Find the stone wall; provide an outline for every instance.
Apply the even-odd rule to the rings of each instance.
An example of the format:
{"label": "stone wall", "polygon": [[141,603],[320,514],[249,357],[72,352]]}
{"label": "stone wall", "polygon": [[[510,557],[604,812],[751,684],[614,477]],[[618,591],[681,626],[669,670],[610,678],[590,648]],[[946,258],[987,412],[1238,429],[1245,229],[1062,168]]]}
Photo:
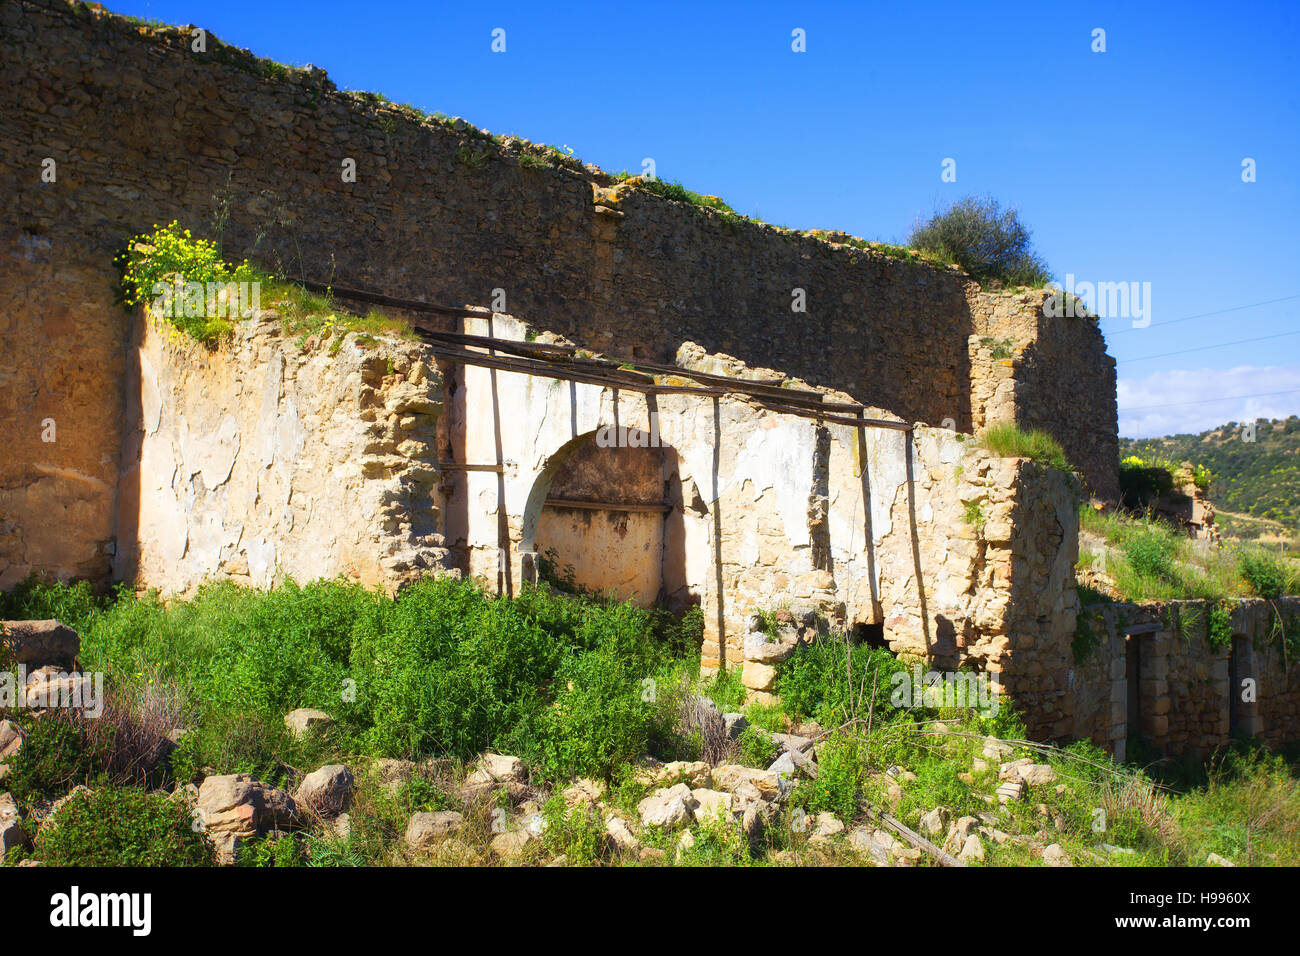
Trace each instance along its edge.
{"label": "stone wall", "polygon": [[443,401],[441,378],[416,344],[381,337],[286,340],[277,314],[266,311],[241,324],[230,340],[213,349],[139,318],[130,362],[139,390],[128,398],[118,521],[118,577],[171,594],[191,593],[203,581],[228,579],[264,589],[291,575],[301,581],[340,576],[390,589],[405,579],[444,566],[434,438]]}
{"label": "stone wall", "polygon": [[1229,645],[1216,649],[1209,646],[1208,633],[1212,603],[1203,601],[1104,605],[1092,608],[1083,616],[1094,644],[1071,671],[1072,736],[1090,739],[1124,757],[1128,740],[1137,737],[1158,753],[1204,757],[1230,742],[1234,735],[1256,738],[1274,748],[1300,740],[1300,668],[1286,659],[1275,626],[1280,622],[1287,634],[1300,625],[1300,598],[1284,598],[1272,603],[1257,598],[1231,601]]}
{"label": "stone wall", "polygon": [[[703,668],[740,667],[747,687],[762,694],[771,690],[773,648],[750,646],[751,615],[785,610],[822,632],[877,625],[893,651],[928,659],[941,666],[993,672],[1032,702],[1048,680],[1063,681],[1074,620],[1078,487],[1074,477],[1027,460],[999,458],[949,429],[916,426],[912,432],[851,426],[774,412],[748,399],[671,393],[655,396],[470,366],[462,369],[450,410],[446,441],[456,461],[481,469],[448,471],[446,499],[452,552],[466,555],[461,570],[507,590],[530,577],[556,487],[576,487],[599,499],[603,475],[618,470],[623,449],[592,446],[603,428],[641,429],[655,434],[662,461],[667,512],[661,516],[663,593],[704,610]],[[651,539],[619,533],[621,489],[605,488],[604,510],[593,510],[586,535],[563,538],[570,549],[557,559],[593,581],[624,566],[625,550]],[[679,367],[737,378],[782,379],[781,373],[686,343],[676,356]],[[529,329],[506,315],[470,320],[466,331],[523,339]],[[848,397],[822,388],[831,401]]]}
{"label": "stone wall", "polygon": [[1060,442],[1070,462],[1082,477],[1087,494],[1110,502],[1118,499],[1118,447],[1115,361],[1107,353],[1095,320],[1087,317],[1054,317],[1043,310],[1051,290],[1026,290],[1013,293],[984,292],[972,284],[967,286],[972,318],[970,353],[973,425],[977,428],[994,421],[1015,421],[1023,427],[1044,429]]}
{"label": "stone wall", "polygon": [[[130,326],[113,304],[114,256],[132,235],[174,218],[202,233],[220,236],[227,257],[250,256],[272,270],[444,304],[486,303],[501,289],[509,311],[611,355],[671,359],[684,340],[823,384],[911,420],[966,430],[981,420],[972,407],[972,336],[1000,334],[979,311],[1003,298],[973,291],[958,272],[738,219],[621,185],[598,170],[513,139],[495,141],[462,123],[420,118],[372,98],[338,92],[321,71],[282,68],[208,38],[208,53],[194,53],[188,30],[146,28],[65,0],[23,0],[0,7],[6,55],[0,66],[0,162],[9,190],[0,226],[0,349],[23,360],[0,384],[16,454],[0,464],[0,561],[7,583],[38,567],[65,576],[105,577],[117,544],[113,516]],[[1069,319],[1022,323],[1026,343],[1016,373],[1015,415],[1051,426],[1096,489],[1106,490],[1115,428],[1113,372],[1093,326]],[[65,441],[41,443],[40,420],[54,416]],[[793,290],[803,289],[808,311],[791,311]],[[356,182],[342,181],[342,162],[356,160]],[[44,160],[55,161],[56,182],[42,182]]]}

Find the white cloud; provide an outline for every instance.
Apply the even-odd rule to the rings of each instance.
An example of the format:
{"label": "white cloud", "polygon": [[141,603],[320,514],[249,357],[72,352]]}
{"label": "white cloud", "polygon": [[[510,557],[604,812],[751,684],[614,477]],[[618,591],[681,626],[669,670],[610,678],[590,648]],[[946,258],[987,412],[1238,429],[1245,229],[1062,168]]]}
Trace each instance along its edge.
{"label": "white cloud", "polygon": [[1117,385],[1120,436],[1136,438],[1199,432],[1232,421],[1242,422],[1260,418],[1283,418],[1300,412],[1300,365],[1264,367],[1241,366],[1229,369],[1173,370],[1155,373],[1140,379],[1120,379]]}

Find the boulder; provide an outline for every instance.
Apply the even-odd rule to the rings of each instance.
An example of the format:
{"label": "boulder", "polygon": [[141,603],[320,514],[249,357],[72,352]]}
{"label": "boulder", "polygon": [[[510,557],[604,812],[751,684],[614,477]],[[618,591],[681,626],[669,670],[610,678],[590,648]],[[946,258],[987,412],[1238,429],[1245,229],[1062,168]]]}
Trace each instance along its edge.
{"label": "boulder", "polygon": [[298,813],[294,800],[288,793],[258,781],[246,774],[207,776],[199,789],[197,819],[216,848],[219,862],[230,865],[234,862],[240,845],[245,841],[273,830],[297,825]]}
{"label": "boulder", "polygon": [[778,801],[784,798],[792,788],[791,782],[776,772],[729,764],[725,764],[713,769],[712,775],[714,786],[719,789],[734,793],[741,784],[749,784],[755,787],[766,800]]}
{"label": "boulder", "polygon": [[999,803],[1004,803],[1023,800],[1027,788],[1023,781],[1019,780],[1008,780],[999,785],[996,792],[997,799]]}
{"label": "boulder", "polygon": [[17,755],[21,749],[24,737],[24,732],[15,722],[8,720],[0,720],[0,760],[5,760]]}
{"label": "boulder", "polygon": [[616,850],[633,854],[639,854],[643,846],[632,832],[625,821],[615,814],[611,814],[606,820],[606,833],[611,847]]}
{"label": "boulder", "polygon": [[87,786],[78,784],[71,791],[54,801],[40,823],[40,830],[46,830],[54,828],[57,823],[57,815],[69,802],[81,794],[90,794],[94,791]]}
{"label": "boulder", "polygon": [[847,839],[850,845],[859,852],[869,856],[877,865],[888,866],[891,862],[891,854],[904,846],[885,831],[870,827],[859,827],[850,832]]}
{"label": "boulder", "polygon": [[729,817],[732,809],[733,795],[729,793],[705,788],[698,788],[691,791],[691,797],[693,801],[692,811],[695,821],[700,822],[724,814]]}
{"label": "boulder", "polygon": [[763,836],[771,818],[771,804],[759,801],[745,808],[741,817],[741,827],[751,847],[756,848],[760,845]]}
{"label": "boulder", "polygon": [[604,784],[599,781],[583,778],[578,780],[564,791],[564,799],[567,807],[571,809],[584,805],[593,806],[602,801],[604,794]]}
{"label": "boulder", "polygon": [[461,802],[467,805],[487,799],[495,799],[494,795],[503,788],[506,792],[509,803],[514,806],[530,798],[530,791],[527,785],[514,780],[499,781],[484,769],[477,769],[467,776],[459,791]]}
{"label": "boulder", "polygon": [[16,665],[26,665],[29,669],[49,665],[68,671],[75,669],[80,649],[80,638],[76,632],[55,620],[3,621],[0,642],[3,646],[3,656]]}
{"label": "boulder", "polygon": [[40,709],[60,707],[69,708],[88,708],[94,705],[99,698],[95,681],[83,674],[69,672],[50,665],[38,668],[29,675],[24,691],[24,706],[33,709]]}
{"label": "boulder", "polygon": [[528,769],[522,760],[518,757],[487,753],[480,760],[480,769],[488,774],[492,780],[503,783],[507,782],[526,783],[528,779]]}
{"label": "boulder", "polygon": [[677,761],[664,763],[646,761],[634,772],[634,782],[647,786],[657,786],[662,787],[684,782],[693,787],[704,787],[709,785],[711,777],[711,767],[706,761]]}
{"label": "boulder", "polygon": [[677,842],[675,852],[675,860],[680,861],[683,855],[688,853],[694,848],[696,841],[693,833],[689,830],[684,830],[680,835]]}
{"label": "boulder", "polygon": [[770,641],[763,633],[750,633],[744,643],[744,650],[745,660],[770,665],[785,660],[791,656],[797,645],[792,642]]}
{"label": "boulder", "polygon": [[351,830],[351,815],[345,812],[340,814],[330,822],[330,827],[338,840],[345,842],[350,838]]}
{"label": "boulder", "polygon": [[831,812],[822,812],[817,815],[815,822],[815,828],[810,838],[813,841],[826,841],[837,835],[841,834],[845,829],[844,824]]}
{"label": "boulder", "polygon": [[729,738],[733,740],[737,740],[749,726],[749,722],[746,716],[740,713],[732,712],[723,714],[722,718]]}
{"label": "boulder", "polygon": [[333,719],[325,712],[308,708],[300,708],[292,711],[284,717],[284,722],[294,736],[298,738],[306,737],[309,733],[319,732],[328,729],[333,723]]}
{"label": "boulder", "polygon": [[416,812],[409,819],[404,838],[406,846],[413,851],[423,850],[453,833],[463,824],[463,815],[455,811],[439,811],[437,812]]}
{"label": "boulder", "polygon": [[1045,847],[1043,851],[1043,858],[1044,862],[1047,866],[1058,867],[1069,867],[1073,865],[1060,844],[1052,844]]}
{"label": "boulder", "polygon": [[3,863],[7,853],[11,850],[27,846],[28,842],[26,834],[19,821],[18,809],[14,800],[8,792],[0,793],[0,863]]}
{"label": "boulder", "polygon": [[1058,778],[1054,769],[1048,764],[1030,764],[1019,767],[1019,774],[1020,780],[1030,787],[1054,784]]}
{"label": "boulder", "polygon": [[655,826],[671,828],[681,825],[690,819],[694,808],[694,801],[690,788],[682,783],[669,788],[663,788],[638,803],[638,813],[643,826]]}
{"label": "boulder", "polygon": [[790,752],[782,752],[780,756],[767,767],[769,772],[778,774],[788,778],[793,778],[797,772],[797,767]]}
{"label": "boulder", "polygon": [[981,839],[973,833],[966,837],[958,856],[959,861],[967,864],[985,861],[985,852]]}
{"label": "boulder", "polygon": [[294,800],[300,809],[307,809],[325,817],[333,817],[349,809],[354,788],[354,779],[350,770],[343,764],[325,765],[305,777],[294,793]]}
{"label": "boulder", "polygon": [[791,734],[776,733],[771,735],[772,739],[785,751],[793,751],[799,753],[806,753],[812,746],[813,742],[811,738],[799,735]]}
{"label": "boulder", "polygon": [[490,844],[491,851],[498,857],[506,861],[515,861],[525,856],[531,846],[537,842],[537,836],[526,830],[519,830],[499,834],[493,838]]}
{"label": "boulder", "polygon": [[774,686],[777,674],[776,668],[772,665],[752,660],[745,660],[742,665],[741,682],[748,689],[759,691],[769,691]]}
{"label": "boulder", "polygon": [[1021,758],[1017,760],[1002,763],[999,768],[999,779],[1006,781],[1012,781],[1020,779],[1022,769],[1033,765],[1033,760],[1030,758]]}
{"label": "boulder", "polygon": [[950,825],[943,847],[950,852],[957,852],[964,847],[968,837],[976,830],[980,821],[974,816],[963,816]]}
{"label": "boulder", "polygon": [[918,825],[919,832],[928,836],[940,836],[944,831],[948,817],[947,809],[941,806],[921,815]]}

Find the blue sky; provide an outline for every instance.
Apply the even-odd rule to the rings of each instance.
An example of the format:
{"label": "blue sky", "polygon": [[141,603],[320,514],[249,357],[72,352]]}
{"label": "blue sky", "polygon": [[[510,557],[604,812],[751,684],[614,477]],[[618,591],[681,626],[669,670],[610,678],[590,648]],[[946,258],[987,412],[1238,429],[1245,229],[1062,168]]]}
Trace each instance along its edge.
{"label": "blue sky", "polygon": [[[557,4],[210,0],[110,0],[114,12],[206,27],[224,40],[281,61],[323,67],[340,88],[370,90],[492,130],[572,148],[578,157],[608,169],[639,172],[643,157],[654,157],[659,176],[723,198],[739,211],[795,228],[833,228],[874,239],[901,241],[915,219],[964,194],[986,194],[1018,207],[1058,280],[1150,283],[1150,327],[1133,329],[1133,318],[1103,319],[1111,354],[1119,361],[1120,433],[1133,437],[1203,429],[1226,421],[1300,413],[1300,56],[1300,4],[1290,2],[763,4]],[[941,163],[955,159],[957,182],[941,182]],[[806,53],[790,50],[795,27],[806,31]],[[506,52],[491,52],[493,29],[505,29]],[[1095,28],[1105,29],[1106,52],[1091,51]],[[1256,182],[1241,181],[1245,158],[1256,163]]]}

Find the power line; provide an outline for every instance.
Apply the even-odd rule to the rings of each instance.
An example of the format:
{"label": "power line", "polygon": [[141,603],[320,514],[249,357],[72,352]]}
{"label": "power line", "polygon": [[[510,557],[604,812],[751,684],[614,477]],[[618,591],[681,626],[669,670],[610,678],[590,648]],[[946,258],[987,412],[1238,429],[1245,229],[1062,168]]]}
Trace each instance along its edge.
{"label": "power line", "polygon": [[1241,399],[1273,396],[1300,392],[1300,388],[1271,392],[1236,395],[1174,403],[1169,403],[1141,406],[1130,406],[1121,408],[1121,411],[1126,412],[1199,404]]}
{"label": "power line", "polygon": [[1131,327],[1108,333],[1108,335],[1113,335],[1165,326],[1201,318],[1229,313],[1300,298],[1300,293],[1279,298],[1245,305],[1188,316],[1156,323],[1143,327]]}
{"label": "power line", "polygon": [[1147,360],[1221,348],[1248,343],[1268,340],[1300,334],[1300,329],[1292,331],[1232,341],[1218,344],[1144,356],[1128,359],[1119,360],[1117,364]]}

